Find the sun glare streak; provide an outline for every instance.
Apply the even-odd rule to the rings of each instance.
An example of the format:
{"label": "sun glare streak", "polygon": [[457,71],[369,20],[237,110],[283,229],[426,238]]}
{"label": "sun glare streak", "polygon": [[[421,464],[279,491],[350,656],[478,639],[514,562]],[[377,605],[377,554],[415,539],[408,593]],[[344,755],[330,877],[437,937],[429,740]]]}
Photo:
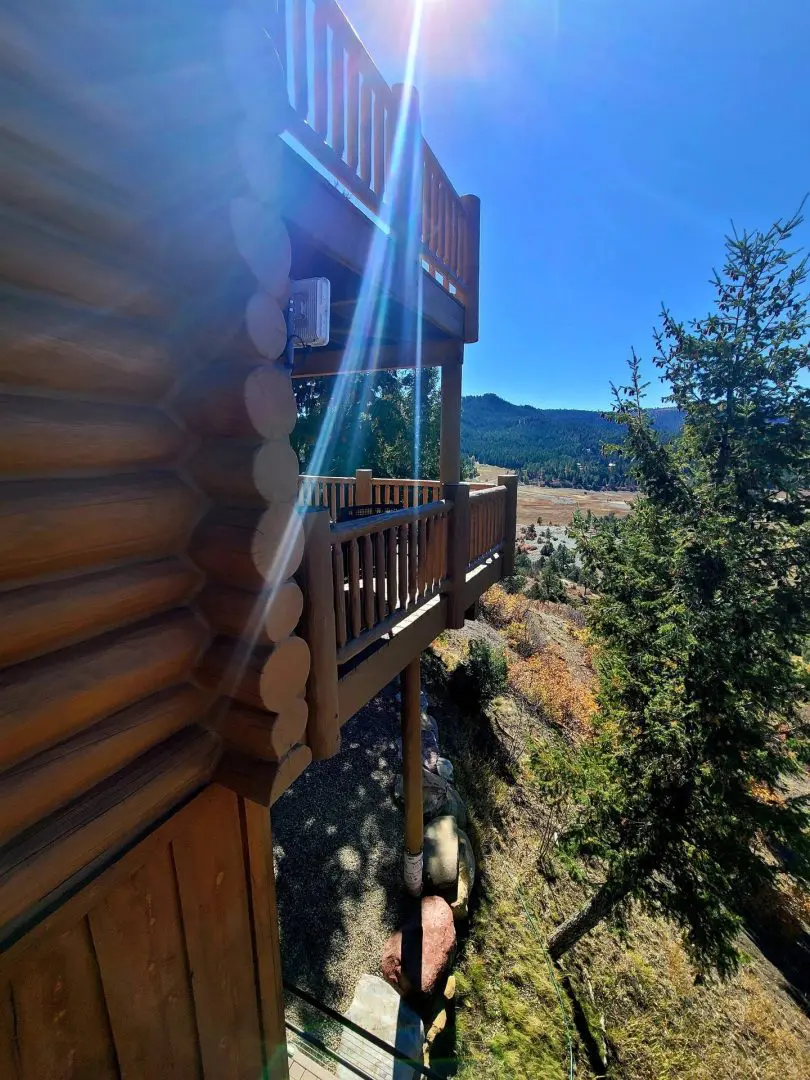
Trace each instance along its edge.
{"label": "sun glare streak", "polygon": [[[335,433],[345,414],[348,389],[346,374],[366,368],[366,387],[377,368],[377,357],[372,348],[371,363],[362,364],[368,341],[378,342],[388,317],[388,298],[394,274],[394,245],[384,230],[377,228],[374,233],[339,373],[335,379],[325,417],[306,468],[308,474],[320,475],[335,442]],[[415,340],[417,381],[421,386],[421,363],[422,355],[421,322],[422,275],[419,260],[421,237],[416,235],[414,207],[421,196],[421,139],[413,148],[412,160],[407,160],[408,134],[407,121],[411,111],[425,0],[415,0],[403,82],[402,108],[399,112],[392,142],[391,165],[383,198],[383,215],[390,226],[393,210],[401,201],[401,190],[410,170],[411,205],[403,218],[409,225],[405,251],[406,265],[413,266],[416,296],[403,296],[403,307],[412,310],[415,299],[418,318]],[[284,532],[272,563],[265,573],[265,585],[255,605],[247,628],[244,650],[235,654],[226,674],[223,695],[239,685],[249,662],[250,652],[259,640],[265,620],[285,579],[284,574],[300,536],[301,515],[308,504],[305,494],[300,491],[297,500],[290,505]],[[418,445],[415,441],[414,458],[417,465],[419,456]],[[417,394],[415,416],[421,405]]]}

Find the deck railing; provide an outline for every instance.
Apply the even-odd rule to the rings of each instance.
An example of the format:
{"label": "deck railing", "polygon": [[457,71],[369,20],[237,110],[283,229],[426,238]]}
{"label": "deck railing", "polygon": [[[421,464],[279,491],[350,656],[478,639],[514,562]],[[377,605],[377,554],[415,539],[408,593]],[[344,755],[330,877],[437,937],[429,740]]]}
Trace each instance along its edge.
{"label": "deck railing", "polygon": [[447,519],[452,507],[448,501],[437,502],[336,525],[331,530],[337,658],[339,664],[347,661],[394,628],[401,621],[438,594],[447,575]]}
{"label": "deck railing", "polygon": [[469,528],[468,567],[472,567],[487,559],[495,552],[503,549],[506,535],[507,491],[505,485],[473,491],[469,498]]}
{"label": "deck railing", "polygon": [[[393,196],[392,156],[399,109],[399,95],[388,85],[335,0],[276,0],[278,13],[273,32],[286,70],[291,109],[288,131],[358,201],[381,220]],[[422,150],[421,199],[415,198],[422,223],[407,215],[422,241],[421,263],[436,281],[468,309],[468,341],[477,340],[479,201],[471,196],[460,197],[422,135],[418,135]]]}
{"label": "deck railing", "polygon": [[339,476],[335,477],[327,477],[307,475],[300,475],[299,480],[299,500],[302,505],[306,506],[327,508],[333,521],[337,520],[338,510],[355,505],[356,477]]}
{"label": "deck railing", "polygon": [[355,476],[339,476],[333,477],[309,475],[301,475],[299,479],[299,499],[302,505],[328,508],[333,521],[337,520],[339,510],[357,505],[389,506],[407,508],[424,505],[439,500],[442,494],[442,486],[439,480],[374,477],[370,470],[358,470]]}

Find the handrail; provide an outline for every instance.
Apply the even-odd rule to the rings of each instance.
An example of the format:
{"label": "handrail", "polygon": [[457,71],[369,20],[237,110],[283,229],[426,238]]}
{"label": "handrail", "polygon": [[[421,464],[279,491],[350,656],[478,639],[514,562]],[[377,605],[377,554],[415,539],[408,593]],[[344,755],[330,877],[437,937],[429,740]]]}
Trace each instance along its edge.
{"label": "handrail", "polygon": [[[278,42],[287,76],[291,108],[287,131],[362,204],[379,217],[391,199],[391,162],[398,100],[335,0],[276,0],[281,8],[276,22]],[[417,221],[417,235],[421,235],[421,258],[431,276],[462,303],[477,306],[477,257],[469,257],[478,240],[474,223],[469,221],[465,205],[427,142],[422,138],[422,171],[421,224]]]}
{"label": "handrail", "polygon": [[443,486],[439,480],[381,477],[373,476],[370,470],[359,470],[355,476],[323,476],[303,474],[299,477],[299,499],[304,505],[328,507],[333,520],[337,519],[339,510],[351,506],[372,504],[378,506],[387,505],[411,507],[419,505],[426,505],[441,499]]}
{"label": "handrail", "polygon": [[468,569],[489,558],[496,552],[503,549],[507,523],[507,488],[501,485],[484,490],[472,491],[469,497],[470,515],[470,529],[468,551]]}
{"label": "handrail", "polygon": [[450,501],[441,501],[331,526],[336,643],[338,664],[345,663],[392,630],[398,624],[440,593],[447,576],[448,521],[453,505]]}

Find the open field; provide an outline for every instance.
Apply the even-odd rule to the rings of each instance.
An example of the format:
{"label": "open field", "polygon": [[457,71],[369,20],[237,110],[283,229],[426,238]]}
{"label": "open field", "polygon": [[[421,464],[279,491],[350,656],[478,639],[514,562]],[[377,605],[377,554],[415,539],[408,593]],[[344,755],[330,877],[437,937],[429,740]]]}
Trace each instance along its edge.
{"label": "open field", "polygon": [[[621,517],[629,512],[635,493],[630,491],[590,491],[579,488],[554,488],[522,483],[518,488],[517,517],[518,526],[537,522],[539,516],[543,525],[569,525],[575,509],[601,516],[612,512]],[[495,483],[498,475],[513,471],[494,466],[479,464],[476,480],[483,483]]]}

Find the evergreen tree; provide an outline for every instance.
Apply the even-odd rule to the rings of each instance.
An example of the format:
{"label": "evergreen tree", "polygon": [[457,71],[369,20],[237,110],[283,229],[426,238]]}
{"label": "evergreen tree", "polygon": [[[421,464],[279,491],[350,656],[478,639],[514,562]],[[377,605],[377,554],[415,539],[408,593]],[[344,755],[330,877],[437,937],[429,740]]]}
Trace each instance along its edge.
{"label": "evergreen tree", "polygon": [[586,905],[552,934],[548,949],[556,959],[598,923],[633,898],[680,924],[697,967],[731,973],[738,959],[735,943],[743,898],[775,874],[762,852],[764,844],[780,844],[793,852],[793,873],[810,881],[810,843],[806,802],[784,798],[784,778],[797,770],[808,748],[808,724],[800,718],[801,673],[795,659],[810,628],[810,392],[803,383],[809,360],[808,264],[784,247],[801,218],[797,216],[764,232],[729,236],[723,273],[714,275],[715,307],[708,317],[683,325],[664,309],[655,362],[672,388],[670,399],[685,416],[682,439],[664,444],[643,412],[638,360],[633,355],[631,387],[616,392],[615,419],[626,427],[625,451],[642,493],[624,522],[579,521],[575,527],[587,575],[598,577],[598,598],[590,609],[600,683],[596,739],[604,775],[568,839],[578,851],[599,857],[605,879]]}

